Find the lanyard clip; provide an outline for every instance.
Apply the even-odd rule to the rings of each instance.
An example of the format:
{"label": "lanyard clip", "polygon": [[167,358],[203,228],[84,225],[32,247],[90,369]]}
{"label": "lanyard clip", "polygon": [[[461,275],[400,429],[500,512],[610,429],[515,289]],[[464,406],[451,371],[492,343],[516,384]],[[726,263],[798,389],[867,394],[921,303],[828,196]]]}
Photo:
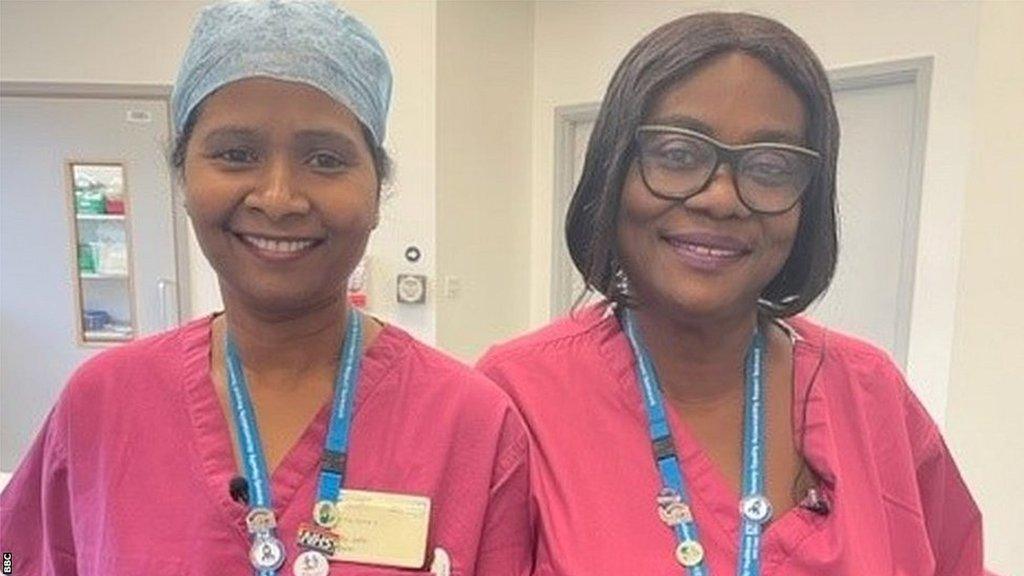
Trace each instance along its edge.
{"label": "lanyard clip", "polygon": [[347,460],[347,453],[324,449],[321,459],[321,472],[332,472],[340,476],[344,477]]}
{"label": "lanyard clip", "polygon": [[655,460],[657,461],[676,456],[676,452],[673,440],[670,434],[654,439],[652,442],[653,451]]}

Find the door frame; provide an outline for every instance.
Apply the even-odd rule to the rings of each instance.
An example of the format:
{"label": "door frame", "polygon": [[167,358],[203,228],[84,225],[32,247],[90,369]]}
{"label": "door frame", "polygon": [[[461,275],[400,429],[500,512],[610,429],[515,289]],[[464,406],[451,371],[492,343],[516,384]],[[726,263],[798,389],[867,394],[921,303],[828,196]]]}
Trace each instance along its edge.
{"label": "door frame", "polygon": [[913,84],[915,91],[907,186],[907,202],[903,226],[901,264],[897,289],[897,312],[895,320],[895,346],[892,357],[902,369],[907,370],[910,341],[919,234],[920,213],[929,112],[930,93],[934,60],[933,56],[924,56],[842,67],[829,71],[829,79],[834,92],[876,88],[899,84]]}
{"label": "door frame", "polygon": [[[168,113],[166,118],[168,133],[173,135],[170,100],[173,87],[167,84],[54,82],[10,81],[0,81],[0,97],[81,99],[140,100],[165,102]],[[190,266],[188,238],[188,220],[183,204],[179,201],[182,197],[179,183],[172,173],[170,187],[172,194],[172,223],[177,291],[175,297],[177,317],[175,323],[180,324],[183,319],[191,318]]]}
{"label": "door frame", "polygon": [[[840,67],[829,70],[828,75],[833,92],[883,87],[895,84],[913,83],[915,90],[914,113],[907,188],[907,218],[904,223],[900,276],[897,291],[896,342],[893,357],[900,366],[906,370],[909,350],[919,229],[920,210],[927,136],[929,102],[934,56],[922,56]],[[572,295],[572,276],[576,271],[567,264],[564,238],[564,217],[573,193],[573,148],[577,127],[596,120],[600,105],[599,101],[555,107],[554,112],[554,183],[552,203],[550,314],[552,318],[562,314],[571,307],[577,295]]]}
{"label": "door frame", "polygon": [[564,314],[572,307],[578,295],[572,294],[573,285],[572,280],[576,271],[573,266],[564,264],[570,262],[565,241],[565,216],[574,191],[574,170],[572,164],[577,129],[580,125],[592,122],[596,119],[600,108],[600,102],[587,103],[561,106],[556,107],[554,111],[554,177],[551,245],[551,278],[549,316],[554,318]]}

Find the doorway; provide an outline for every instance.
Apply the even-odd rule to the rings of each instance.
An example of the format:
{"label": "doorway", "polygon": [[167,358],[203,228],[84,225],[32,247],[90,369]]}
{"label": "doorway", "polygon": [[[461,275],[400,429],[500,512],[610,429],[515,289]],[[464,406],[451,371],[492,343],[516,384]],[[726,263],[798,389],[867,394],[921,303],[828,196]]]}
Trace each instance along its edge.
{"label": "doorway", "polygon": [[188,269],[184,215],[177,208],[166,156],[170,139],[169,86],[120,86],[5,82],[0,85],[0,202],[2,209],[0,228],[2,291],[0,298],[2,363],[0,370],[0,436],[0,470],[14,469],[75,367],[103,349],[174,327],[188,312]]}

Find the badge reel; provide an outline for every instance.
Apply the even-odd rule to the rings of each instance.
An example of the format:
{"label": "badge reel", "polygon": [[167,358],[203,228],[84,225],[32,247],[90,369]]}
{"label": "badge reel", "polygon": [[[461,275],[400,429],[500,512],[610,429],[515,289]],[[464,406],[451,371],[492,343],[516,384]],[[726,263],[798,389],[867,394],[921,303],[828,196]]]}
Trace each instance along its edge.
{"label": "badge reel", "polygon": [[258,570],[265,571],[276,570],[282,566],[285,556],[283,543],[275,537],[267,533],[258,536],[254,541],[251,547],[249,556],[252,566]]}

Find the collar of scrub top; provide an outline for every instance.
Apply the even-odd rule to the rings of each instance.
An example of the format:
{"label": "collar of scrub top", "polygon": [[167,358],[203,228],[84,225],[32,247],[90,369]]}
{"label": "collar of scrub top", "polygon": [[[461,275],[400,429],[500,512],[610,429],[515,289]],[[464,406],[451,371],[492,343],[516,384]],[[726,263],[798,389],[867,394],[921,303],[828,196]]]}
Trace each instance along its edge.
{"label": "collar of scrub top", "polygon": [[[354,400],[360,371],[362,340],[362,320],[359,311],[349,310],[341,360],[335,381],[331,417],[321,463],[317,501],[336,501],[344,483],[345,467],[349,445]],[[247,387],[243,366],[234,342],[228,334],[226,339],[229,397],[231,402],[245,474],[251,490],[250,508],[273,510],[268,470],[251,399]],[[253,534],[254,543],[258,538],[275,537],[274,530],[270,529],[266,534]],[[275,571],[260,571],[261,576],[272,575]]]}
{"label": "collar of scrub top", "polygon": [[[743,468],[743,498],[739,505],[742,522],[740,533],[740,554],[737,564],[737,574],[741,576],[756,576],[760,574],[760,542],[763,524],[771,517],[771,505],[764,496],[765,444],[764,370],[765,350],[764,336],[758,324],[747,352],[745,362],[745,390]],[[629,308],[624,308],[621,316],[623,327],[635,357],[637,380],[644,402],[656,464],[665,490],[677,495],[688,508],[690,500],[667,419],[660,385],[651,357],[640,336],[634,314]],[[688,521],[677,522],[674,526],[678,544],[676,559],[689,570],[690,576],[709,576],[710,572],[703,557],[703,549],[700,545],[696,523],[691,514]],[[697,561],[686,561],[680,556],[688,550]]]}

